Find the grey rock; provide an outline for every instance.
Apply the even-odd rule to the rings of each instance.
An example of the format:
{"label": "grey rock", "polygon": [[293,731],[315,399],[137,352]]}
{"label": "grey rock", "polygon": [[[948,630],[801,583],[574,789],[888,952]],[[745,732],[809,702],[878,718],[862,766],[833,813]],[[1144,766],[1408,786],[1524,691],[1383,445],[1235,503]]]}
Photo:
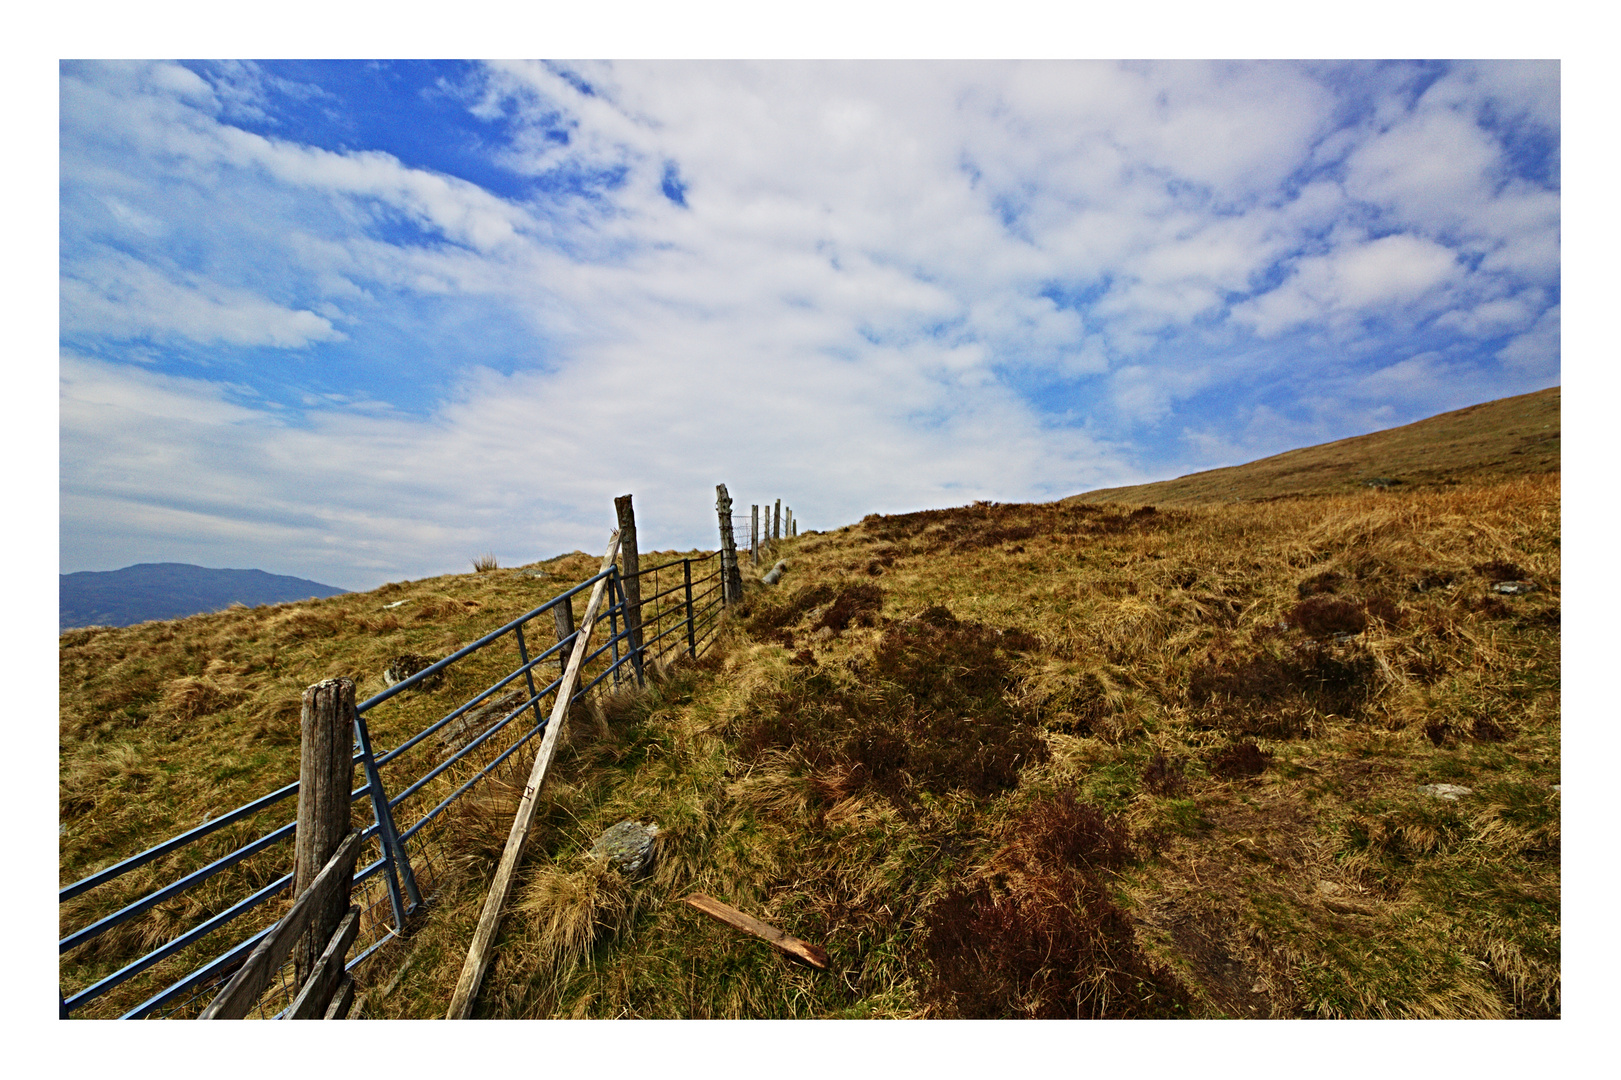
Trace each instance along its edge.
{"label": "grey rock", "polygon": [[592,857],[605,859],[626,878],[636,878],[649,870],[656,854],[655,849],[659,826],[655,823],[644,824],[633,820],[625,820],[606,830],[593,845],[591,852]]}
{"label": "grey rock", "polygon": [[780,560],[773,566],[771,570],[761,578],[762,582],[769,585],[774,585],[779,582],[788,565],[787,560]]}
{"label": "grey rock", "polygon": [[1527,581],[1505,581],[1496,583],[1492,587],[1495,592],[1506,595],[1523,595],[1534,591],[1538,588],[1535,583]]}
{"label": "grey rock", "polygon": [[401,600],[383,605],[384,610],[397,608],[407,603],[409,600]]}
{"label": "grey rock", "polygon": [[[395,657],[388,662],[383,672],[383,677],[387,685],[392,686],[407,679],[437,662],[435,659],[417,654],[407,653]],[[416,688],[427,690],[435,689],[444,682],[442,670],[416,684]]]}
{"label": "grey rock", "polygon": [[1432,797],[1448,801],[1456,801],[1460,796],[1473,795],[1473,789],[1464,786],[1442,783],[1421,785],[1419,790]]}

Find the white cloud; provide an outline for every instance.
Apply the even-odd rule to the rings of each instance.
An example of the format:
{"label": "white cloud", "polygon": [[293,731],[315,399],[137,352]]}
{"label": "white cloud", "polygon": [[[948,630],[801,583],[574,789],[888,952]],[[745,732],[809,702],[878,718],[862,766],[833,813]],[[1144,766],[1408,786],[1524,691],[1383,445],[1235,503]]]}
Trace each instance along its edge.
{"label": "white cloud", "polygon": [[313,408],[297,426],[238,403],[220,386],[65,354],[61,358],[63,564],[107,567],[157,557],[217,565],[249,564],[351,587],[370,587],[390,578],[452,572],[489,547],[508,564],[599,545],[611,526],[611,497],[634,492],[646,546],[713,545],[713,485],[726,481],[739,503],[786,495],[807,527],[838,526],[872,511],[954,504],[1007,494],[1052,498],[1108,482],[1123,471],[1109,448],[1077,432],[1049,431],[1010,393],[979,383],[967,410],[951,400],[953,378],[973,369],[975,358],[938,348],[857,364],[827,360],[781,367],[780,376],[760,386],[746,357],[715,364],[710,380],[694,380],[690,352],[714,345],[702,335],[672,345],[672,363],[647,369],[612,354],[557,375],[473,373],[444,408],[426,419],[369,415],[358,409]]}
{"label": "white cloud", "polygon": [[1254,326],[1259,334],[1270,336],[1300,325],[1328,318],[1342,321],[1374,313],[1390,305],[1415,300],[1459,276],[1460,270],[1455,255],[1441,244],[1398,233],[1365,243],[1346,244],[1325,255],[1304,257],[1295,262],[1291,276],[1278,288],[1234,310],[1235,317]]}
{"label": "white cloud", "polygon": [[91,334],[117,340],[142,337],[170,341],[184,339],[203,344],[266,345],[283,348],[301,348],[316,342],[342,340],[344,336],[328,319],[307,310],[290,310],[244,290],[228,288],[190,274],[188,281],[174,281],[150,266],[128,256],[108,254],[92,262],[78,264],[66,272],[60,284],[64,333]]}
{"label": "white cloud", "polygon": [[[233,116],[274,120],[276,87],[256,69],[220,70],[215,87],[177,65],[71,66],[63,79],[63,329],[71,347],[142,338],[312,350],[338,340],[373,364],[366,378],[297,387],[311,404],[302,424],[285,423],[201,382],[145,383],[117,366],[77,359],[63,389],[64,537],[95,534],[80,515],[101,490],[137,532],[174,513],[220,549],[243,542],[243,505],[291,530],[264,550],[342,559],[347,583],[390,572],[452,569],[502,534],[515,538],[508,559],[595,545],[607,499],[626,490],[682,543],[707,538],[713,483],[726,479],[739,501],[794,490],[802,521],[833,525],[868,512],[992,498],[1044,498],[1137,477],[1145,428],[1188,431],[1185,446],[1262,446],[1274,415],[1192,421],[1177,412],[1197,394],[1278,384],[1389,344],[1367,336],[1372,315],[1472,340],[1523,331],[1501,363],[1547,367],[1548,332],[1529,329],[1557,285],[1559,194],[1508,170],[1499,130],[1524,88],[1523,124],[1547,118],[1547,69],[1470,68],[1440,81],[1410,110],[1393,74],[1370,77],[1370,116],[1332,133],[1348,92],[1299,65],[1036,63],[638,63],[559,66],[502,62],[464,92],[471,112],[517,129],[492,155],[540,184],[521,202],[371,150],[335,152],[239,129]],[[434,392],[408,419],[379,401],[420,369]],[[1412,379],[1462,370],[1417,364],[1384,373],[1356,392],[1412,393]],[[166,479],[191,469],[220,481],[209,500]],[[154,454],[130,487],[99,463]],[[1333,361],[1283,347],[1297,331],[1341,351]],[[423,333],[467,345],[455,363],[439,360]],[[1072,398],[1043,401],[1027,388],[1067,379]],[[159,400],[195,404],[207,422],[167,414]],[[667,168],[685,185],[684,207],[662,192]],[[1335,385],[1354,386],[1361,370],[1334,373]],[[1344,418],[1316,400],[1305,411]],[[1329,430],[1308,418],[1289,431]]]}
{"label": "white cloud", "polygon": [[1505,346],[1497,355],[1504,365],[1526,375],[1547,379],[1558,379],[1561,366],[1561,317],[1560,304],[1545,310],[1532,327]]}

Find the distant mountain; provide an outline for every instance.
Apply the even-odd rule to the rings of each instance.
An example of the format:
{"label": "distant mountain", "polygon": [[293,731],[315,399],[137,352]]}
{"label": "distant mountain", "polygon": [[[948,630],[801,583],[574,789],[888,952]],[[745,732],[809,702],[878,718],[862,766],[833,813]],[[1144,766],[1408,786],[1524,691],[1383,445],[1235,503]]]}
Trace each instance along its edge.
{"label": "distant mountain", "polygon": [[237,602],[249,606],[339,595],[345,590],[295,577],[270,574],[260,570],[213,569],[182,563],[147,563],[107,572],[85,571],[60,575],[60,629],[96,625],[121,627],[152,620],[163,620],[222,610]]}

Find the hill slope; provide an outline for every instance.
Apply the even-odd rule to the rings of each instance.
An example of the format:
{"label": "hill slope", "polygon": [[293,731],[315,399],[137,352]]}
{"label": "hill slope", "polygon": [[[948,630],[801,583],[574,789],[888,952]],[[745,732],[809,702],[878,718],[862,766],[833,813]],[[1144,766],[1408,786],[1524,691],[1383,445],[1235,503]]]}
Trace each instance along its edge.
{"label": "hill slope", "polygon": [[1543,474],[1560,471],[1560,386],[1536,392],[1474,405],[1399,427],[1291,451],[1241,465],[1196,473],[1166,481],[1090,491],[1062,500],[1069,503],[1181,505],[1302,495],[1345,494],[1371,486],[1422,488],[1446,487],[1471,479]]}
{"label": "hill slope", "polygon": [[342,595],[346,590],[291,576],[270,574],[261,570],[215,569],[180,563],[144,563],[106,572],[84,571],[60,575],[60,629],[98,625],[121,627],[151,620],[166,620],[225,609],[236,602],[248,606]]}
{"label": "hill slope", "polygon": [[[1089,502],[974,506],[887,516],[782,543],[791,567],[775,588],[750,576],[727,643],[700,664],[657,673],[645,692],[599,696],[593,717],[570,720],[474,1014],[481,1017],[1547,1017],[1561,1014],[1560,477],[1481,453],[1442,482],[1292,499],[1130,510]],[[62,873],[66,880],[297,776],[298,691],[319,678],[348,673],[375,690],[384,658],[406,649],[443,654],[592,570],[582,554],[529,573],[457,575],[320,601],[61,637]],[[455,822],[453,869],[423,919],[359,971],[359,1017],[443,1016],[519,798],[526,761],[511,782],[482,788]],[[701,916],[679,899],[701,890],[827,950],[832,970],[816,972]],[[660,823],[662,848],[651,878],[628,883],[588,856],[595,837],[625,818]],[[1502,414],[1485,407],[1428,427],[1464,447],[1494,445]],[[64,983],[80,986],[131,958],[109,950],[63,957]],[[180,903],[126,925],[132,941],[201,917]],[[422,709],[454,706],[449,688],[422,696]],[[105,912],[74,909],[74,925]]]}

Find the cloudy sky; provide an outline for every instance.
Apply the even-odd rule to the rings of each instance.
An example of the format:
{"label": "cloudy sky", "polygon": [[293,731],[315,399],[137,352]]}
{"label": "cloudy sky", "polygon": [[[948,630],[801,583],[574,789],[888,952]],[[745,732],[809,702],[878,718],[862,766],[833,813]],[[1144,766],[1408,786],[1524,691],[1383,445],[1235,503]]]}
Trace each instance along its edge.
{"label": "cloudy sky", "polygon": [[807,528],[837,527],[868,514],[991,500],[1042,500],[1243,461],[1560,383],[1560,69],[1557,62],[1405,63],[694,62],[370,63],[280,62],[60,64],[60,560],[63,573],[157,560],[267,569],[351,588],[463,569],[488,550],[507,565],[606,542],[615,494],[635,493],[643,547],[713,545],[715,483],[743,505],[783,497]]}

